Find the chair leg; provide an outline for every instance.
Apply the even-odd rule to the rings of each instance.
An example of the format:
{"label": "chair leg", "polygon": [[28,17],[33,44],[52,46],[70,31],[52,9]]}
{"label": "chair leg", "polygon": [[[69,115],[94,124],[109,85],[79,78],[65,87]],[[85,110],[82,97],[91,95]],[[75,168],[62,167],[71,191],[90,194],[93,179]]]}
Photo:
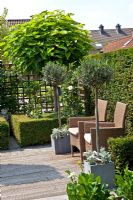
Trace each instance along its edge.
{"label": "chair leg", "polygon": [[72,158],[74,156],[73,147],[71,144],[71,152]]}
{"label": "chair leg", "polygon": [[80,150],[81,163],[83,163],[83,151]]}

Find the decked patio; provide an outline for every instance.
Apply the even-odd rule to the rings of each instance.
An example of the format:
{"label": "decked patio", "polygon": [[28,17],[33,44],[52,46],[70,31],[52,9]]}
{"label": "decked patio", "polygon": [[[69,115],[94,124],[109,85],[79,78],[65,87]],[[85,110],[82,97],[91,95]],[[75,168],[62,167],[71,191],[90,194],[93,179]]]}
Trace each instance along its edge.
{"label": "decked patio", "polygon": [[78,173],[80,169],[77,163],[78,159],[79,161],[79,156],[72,158],[70,154],[66,155],[54,155],[51,147],[47,145],[45,146],[41,146],[25,148],[19,149],[21,148],[13,149],[15,150],[1,151],[0,154],[1,158],[0,159],[1,168],[0,172],[1,192],[1,200],[32,200],[49,197],[61,195],[66,194],[66,185],[68,181],[67,175],[65,174],[65,170],[70,169]]}

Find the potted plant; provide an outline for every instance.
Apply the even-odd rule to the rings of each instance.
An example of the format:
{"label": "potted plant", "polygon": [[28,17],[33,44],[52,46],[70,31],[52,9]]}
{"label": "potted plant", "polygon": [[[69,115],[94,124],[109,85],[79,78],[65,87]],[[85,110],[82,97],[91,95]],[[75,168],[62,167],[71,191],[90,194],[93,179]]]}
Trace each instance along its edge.
{"label": "potted plant", "polygon": [[111,188],[113,188],[114,187],[115,171],[114,163],[111,161],[111,157],[110,153],[105,150],[105,148],[100,148],[100,152],[94,151],[92,151],[84,152],[84,169],[83,169],[85,173],[92,173],[96,175],[94,176],[100,176],[103,183],[109,184],[107,185]]}
{"label": "potted plant", "polygon": [[58,129],[60,128],[54,128],[52,132],[51,139],[52,146],[54,150],[55,154],[61,154],[70,153],[71,150],[70,145],[70,137],[69,132],[67,128],[68,127],[61,127],[63,128]]}
{"label": "potted plant", "polygon": [[[91,162],[90,158],[92,159],[93,157],[100,161],[103,156],[101,155],[104,155],[104,160],[108,154],[105,150],[101,149],[100,151],[99,140],[99,127],[98,100],[98,93],[102,86],[110,81],[112,77],[112,71],[108,64],[106,60],[100,60],[92,59],[88,57],[85,57],[81,62],[81,64],[79,68],[78,69],[77,73],[79,77],[79,79],[85,86],[90,88],[91,86],[94,90],[95,94],[95,107],[96,125],[96,148],[97,152],[92,152],[88,154],[88,158],[87,162],[89,166],[89,171],[94,173],[95,171],[96,170],[91,170],[91,166],[92,162],[89,163],[90,160]],[[111,173],[114,179],[114,167],[111,165],[114,165],[110,162],[106,162],[106,159],[103,166],[103,164],[97,162],[97,165],[94,165],[93,169],[94,168],[103,168],[101,169],[102,170],[98,169],[98,170],[100,173],[99,175],[97,171],[96,174],[101,176],[101,174],[100,170],[103,174],[107,173],[108,176],[108,170],[112,169],[113,171],[109,173]],[[112,179],[109,178],[107,181],[110,186],[114,185]],[[107,165],[107,171],[106,173],[105,171],[106,167],[104,166]],[[85,168],[85,172],[86,170],[86,166],[84,166]],[[98,167],[98,163],[100,166]]]}
{"label": "potted plant", "polygon": [[66,128],[62,127],[61,120],[60,104],[59,97],[61,94],[61,90],[60,85],[64,82],[67,77],[68,73],[66,69],[66,66],[59,64],[61,63],[50,62],[48,63],[47,63],[42,72],[43,76],[43,80],[49,83],[53,86],[54,96],[54,104],[55,112],[57,112],[58,116],[58,122],[59,128],[53,129],[52,136],[51,134],[51,139],[52,147],[53,147],[56,154],[62,153],[66,153],[70,152],[70,138],[68,134],[68,132]]}
{"label": "potted plant", "polygon": [[83,172],[82,172],[78,175],[77,175],[69,170],[66,171],[66,172],[69,176],[70,180],[67,184],[67,189],[66,187],[68,198],[70,200],[105,200],[109,199],[110,195],[110,191],[109,190],[104,183],[101,182],[101,178],[100,177],[96,177],[92,174],[87,174]]}

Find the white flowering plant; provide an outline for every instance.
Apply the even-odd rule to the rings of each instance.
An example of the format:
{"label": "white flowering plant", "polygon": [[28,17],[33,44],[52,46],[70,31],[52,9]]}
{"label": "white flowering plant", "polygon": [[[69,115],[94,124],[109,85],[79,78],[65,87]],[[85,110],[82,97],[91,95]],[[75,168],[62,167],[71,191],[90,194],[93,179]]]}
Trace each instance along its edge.
{"label": "white flowering plant", "polygon": [[107,163],[112,162],[111,159],[111,154],[104,149],[106,148],[100,148],[100,152],[94,151],[92,151],[84,152],[84,159],[91,164],[100,164],[98,163],[103,164]]}

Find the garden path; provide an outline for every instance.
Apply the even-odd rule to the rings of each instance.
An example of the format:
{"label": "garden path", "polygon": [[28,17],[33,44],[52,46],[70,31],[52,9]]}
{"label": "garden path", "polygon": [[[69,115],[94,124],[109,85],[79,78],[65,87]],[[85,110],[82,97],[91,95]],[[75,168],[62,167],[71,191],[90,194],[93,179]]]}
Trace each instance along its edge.
{"label": "garden path", "polygon": [[80,158],[81,157],[77,156],[72,158],[70,154],[62,155],[55,155],[52,149],[49,145],[44,146],[40,146],[25,148],[18,148],[13,150],[1,151],[0,154],[0,176],[1,196],[1,200],[38,200],[42,198],[50,197],[55,196],[62,195],[66,194],[66,185],[68,181],[67,175],[65,174],[65,170],[70,169],[78,173],[80,171],[79,167],[77,163]]}

